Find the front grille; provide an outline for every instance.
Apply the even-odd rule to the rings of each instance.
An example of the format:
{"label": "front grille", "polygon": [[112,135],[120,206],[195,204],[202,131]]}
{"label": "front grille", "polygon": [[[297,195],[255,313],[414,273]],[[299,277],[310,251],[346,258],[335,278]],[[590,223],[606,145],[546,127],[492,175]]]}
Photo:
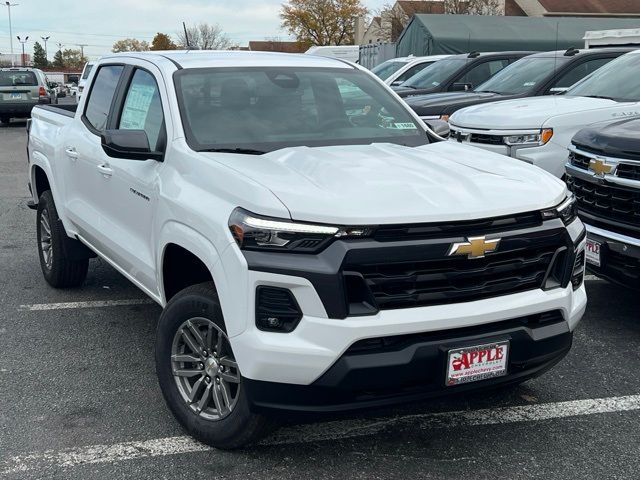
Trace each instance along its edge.
{"label": "front grille", "polygon": [[391,225],[378,227],[374,234],[374,238],[379,241],[402,241],[454,237],[467,235],[469,231],[473,231],[475,235],[483,235],[511,230],[531,228],[541,225],[542,221],[540,211],[521,214],[469,221],[452,222],[444,224],[422,224],[400,225]]}
{"label": "front grille", "polygon": [[618,177],[636,180],[640,181],[640,164],[632,164],[622,163],[618,165],[616,173]]}
{"label": "front grille", "polygon": [[[510,248],[490,254],[483,258],[469,259],[463,256],[457,257],[446,256],[429,260],[409,261],[391,261],[345,266],[345,274],[359,273],[370,291],[377,306],[381,310],[424,306],[471,301],[542,288],[548,272],[559,272],[560,278],[555,280],[555,286],[564,282],[567,249],[558,244],[558,236],[553,236],[525,248],[526,241],[517,248]],[[550,268],[553,260],[554,269]]]}
{"label": "front grille", "polygon": [[636,258],[618,253],[610,249],[608,249],[606,253],[606,268],[612,270],[616,270],[620,275],[636,281],[640,281],[640,260]]}
{"label": "front grille", "polygon": [[572,192],[576,195],[579,210],[589,213],[596,216],[637,226],[640,222],[640,191],[636,191],[608,185],[602,185],[585,181],[574,177],[567,178],[567,185]]}
{"label": "front grille", "polygon": [[470,140],[472,143],[476,143],[494,145],[504,145],[503,137],[496,135],[482,134],[472,133],[470,136]]}
{"label": "front grille", "polygon": [[487,324],[440,331],[370,338],[357,341],[348,348],[344,355],[350,355],[368,353],[376,353],[401,350],[412,344],[445,340],[453,338],[480,335],[491,335],[497,332],[523,327],[532,329],[565,321],[560,310],[550,311]]}
{"label": "front grille", "polygon": [[574,152],[570,152],[569,157],[570,164],[576,167],[584,170],[588,170],[591,158],[581,154]]}

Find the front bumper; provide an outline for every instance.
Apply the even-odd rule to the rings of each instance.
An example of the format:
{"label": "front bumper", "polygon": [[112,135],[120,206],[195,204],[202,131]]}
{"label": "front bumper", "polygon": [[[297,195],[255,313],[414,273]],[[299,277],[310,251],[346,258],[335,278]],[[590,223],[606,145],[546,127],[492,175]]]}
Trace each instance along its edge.
{"label": "front bumper", "polygon": [[[413,334],[368,340],[354,344],[319,378],[309,386],[243,379],[252,410],[259,412],[336,412],[388,405],[520,382],[541,374],[560,361],[570,349],[572,340],[569,324],[558,310],[545,315],[513,319],[491,324],[437,332]],[[445,387],[446,367],[448,350],[507,340],[510,346],[507,375],[472,383]]]}
{"label": "front bumper", "polygon": [[614,232],[586,223],[588,239],[598,242],[601,246],[600,255],[600,267],[587,263],[588,270],[600,277],[628,287],[640,290],[640,239]]}

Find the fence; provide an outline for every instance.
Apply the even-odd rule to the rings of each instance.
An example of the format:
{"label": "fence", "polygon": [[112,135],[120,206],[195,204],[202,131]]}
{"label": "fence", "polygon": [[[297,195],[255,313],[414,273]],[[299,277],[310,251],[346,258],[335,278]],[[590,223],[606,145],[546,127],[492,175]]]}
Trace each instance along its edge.
{"label": "fence", "polygon": [[385,61],[396,57],[396,43],[372,43],[370,44],[360,45],[359,52],[359,64],[369,69],[370,69]]}

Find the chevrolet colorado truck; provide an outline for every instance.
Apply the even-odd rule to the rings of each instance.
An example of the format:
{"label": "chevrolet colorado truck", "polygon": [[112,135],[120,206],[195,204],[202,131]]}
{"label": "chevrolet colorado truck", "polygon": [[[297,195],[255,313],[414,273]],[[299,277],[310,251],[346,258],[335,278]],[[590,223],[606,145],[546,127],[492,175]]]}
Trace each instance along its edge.
{"label": "chevrolet colorado truck", "polygon": [[570,149],[569,160],[566,166],[568,187],[576,195],[578,212],[587,229],[586,259],[588,268],[599,276],[625,286],[640,289],[640,142],[639,137],[640,119],[611,122],[583,129],[574,136]]}
{"label": "chevrolet colorado truck", "polygon": [[475,146],[480,148],[512,157],[537,166],[560,178],[564,176],[568,148],[574,135],[585,126],[605,121],[640,116],[640,50],[634,50],[611,61],[572,87],[564,94],[502,101],[484,105],[476,105],[459,110],[450,117],[450,140]]}
{"label": "chevrolet colorado truck", "polygon": [[92,256],[100,256],[164,308],[157,327],[155,358],[160,386],[168,406],[185,429],[200,440],[221,448],[235,448],[261,437],[280,414],[353,410],[521,382],[553,367],[568,351],[587,302],[583,283],[585,231],[564,183],[543,171],[512,159],[438,139],[380,79],[357,65],[320,56],[266,53],[189,51],[115,54],[97,61],[77,108],[36,107],[29,125],[28,147],[31,206],[37,210],[37,244],[43,276],[55,288],[81,286]]}

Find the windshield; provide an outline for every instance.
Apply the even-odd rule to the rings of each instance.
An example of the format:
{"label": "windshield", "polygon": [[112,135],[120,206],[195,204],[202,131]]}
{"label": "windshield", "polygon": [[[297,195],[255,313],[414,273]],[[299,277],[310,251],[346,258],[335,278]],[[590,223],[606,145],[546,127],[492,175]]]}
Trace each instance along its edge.
{"label": "windshield", "polygon": [[565,93],[569,96],[579,96],[603,98],[610,98],[617,101],[623,101],[636,102],[640,101],[640,55],[636,54],[626,54],[611,61],[577,84]]}
{"label": "windshield", "polygon": [[395,60],[389,60],[382,63],[373,68],[371,71],[381,79],[385,80],[388,78],[406,64],[406,62],[399,61]]}
{"label": "windshield", "polygon": [[553,57],[534,57],[532,58],[523,58],[508,66],[496,74],[477,88],[476,91],[483,92],[493,92],[507,95],[524,93],[532,90],[538,85],[547,79],[561,63]]}
{"label": "windshield", "polygon": [[93,67],[93,65],[91,64],[86,64],[82,74],[82,79],[85,80],[87,79]]}
{"label": "windshield", "polygon": [[252,150],[257,153],[295,146],[310,146],[381,143],[386,142],[410,146],[416,146],[428,143],[426,132],[417,124],[404,106],[367,73],[351,68],[227,68],[183,69],[174,74],[182,120],[188,144],[195,150]]}
{"label": "windshield", "polygon": [[37,77],[33,72],[29,71],[21,71],[11,70],[9,71],[0,71],[0,86],[37,86],[38,84]]}
{"label": "windshield", "polygon": [[420,88],[426,88],[435,87],[439,85],[453,74],[460,68],[466,64],[467,60],[460,58],[456,58],[454,59],[446,59],[440,60],[430,65],[420,72],[412,77],[402,84],[403,87]]}

